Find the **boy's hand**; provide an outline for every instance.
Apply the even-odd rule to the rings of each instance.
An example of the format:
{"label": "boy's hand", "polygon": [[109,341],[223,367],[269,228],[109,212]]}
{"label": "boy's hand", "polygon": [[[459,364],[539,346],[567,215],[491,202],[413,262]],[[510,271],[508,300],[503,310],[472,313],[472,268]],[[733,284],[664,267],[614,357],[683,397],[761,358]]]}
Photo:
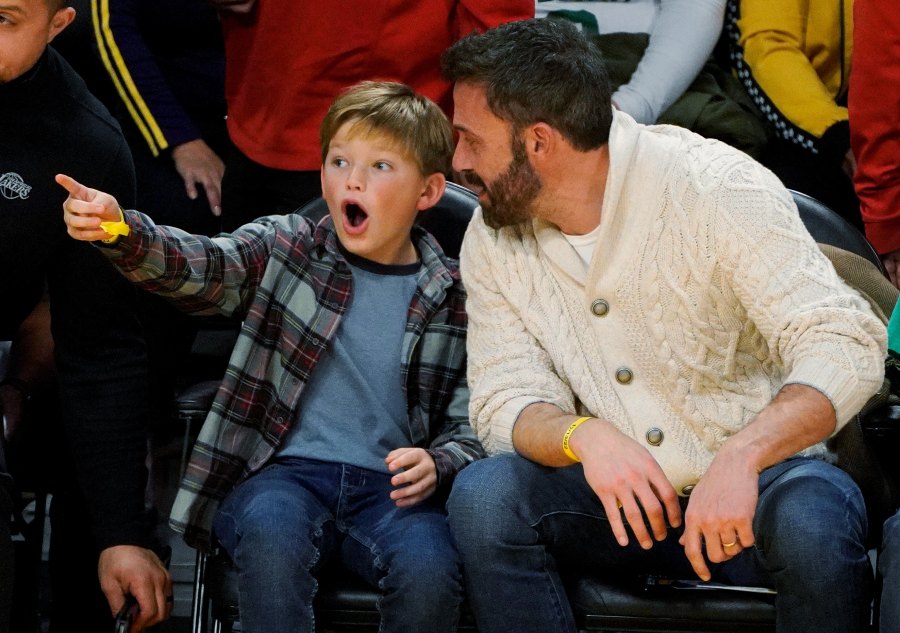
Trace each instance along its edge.
{"label": "boy's hand", "polygon": [[105,221],[116,222],[120,221],[120,208],[115,198],[108,194],[84,186],[66,175],[58,174],[55,178],[56,182],[69,192],[69,196],[63,204],[64,220],[67,226],[69,235],[76,239],[84,241],[93,241],[109,239],[113,236],[100,228],[100,223]]}
{"label": "boy's hand", "polygon": [[390,497],[394,500],[397,507],[406,507],[414,505],[426,499],[434,493],[437,483],[436,467],[432,458],[425,449],[408,447],[393,450],[384,458],[390,472],[402,471],[392,477],[391,483],[398,488],[390,493]]}

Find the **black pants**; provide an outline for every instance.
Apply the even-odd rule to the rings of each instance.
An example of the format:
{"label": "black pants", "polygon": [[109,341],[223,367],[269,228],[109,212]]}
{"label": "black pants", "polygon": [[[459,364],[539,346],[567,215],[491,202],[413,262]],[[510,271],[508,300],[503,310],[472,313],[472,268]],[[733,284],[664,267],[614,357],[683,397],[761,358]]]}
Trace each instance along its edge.
{"label": "black pants", "polygon": [[[12,482],[11,477],[5,472],[0,472],[0,633],[9,633],[10,613],[13,591],[14,565],[14,554],[10,532],[10,519],[13,507],[11,498]],[[0,445],[0,452],[2,452],[2,445]]]}
{"label": "black pants", "polygon": [[[15,439],[7,448],[10,472],[15,476],[16,488],[22,491],[50,492],[51,497],[50,518],[49,582],[50,586],[50,633],[70,631],[110,631],[114,623],[108,604],[100,588],[97,569],[99,555],[83,495],[74,475],[74,462],[63,432],[58,403],[51,388],[27,402],[26,419]],[[41,580],[40,565],[40,543],[43,533],[32,533],[33,543],[17,543],[15,550],[15,578],[14,597],[11,609],[12,631],[33,631],[38,607],[37,599]]]}
{"label": "black pants", "polygon": [[294,171],[269,168],[253,161],[236,148],[232,148],[227,160],[222,186],[222,209],[223,230],[230,231],[261,216],[276,214],[287,214],[301,207],[305,204],[321,195],[320,171]]}

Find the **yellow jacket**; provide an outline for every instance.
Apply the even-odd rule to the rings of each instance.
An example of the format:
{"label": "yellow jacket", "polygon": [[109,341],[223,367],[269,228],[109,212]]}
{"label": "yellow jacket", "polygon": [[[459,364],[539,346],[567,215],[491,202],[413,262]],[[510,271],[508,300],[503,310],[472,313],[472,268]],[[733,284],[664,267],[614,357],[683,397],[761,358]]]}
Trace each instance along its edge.
{"label": "yellow jacket", "polygon": [[[837,104],[846,94],[848,88],[853,26],[853,0],[740,0],[740,16],[736,16],[737,38],[749,75],[741,78],[768,117],[776,126],[780,135],[791,138],[784,130],[796,127],[795,133],[810,135],[818,140],[836,123],[848,120],[847,108]],[[794,138],[803,145],[814,145],[813,141],[806,143]],[[763,104],[767,99],[770,104],[767,109]],[[754,95],[754,86],[761,95]]]}

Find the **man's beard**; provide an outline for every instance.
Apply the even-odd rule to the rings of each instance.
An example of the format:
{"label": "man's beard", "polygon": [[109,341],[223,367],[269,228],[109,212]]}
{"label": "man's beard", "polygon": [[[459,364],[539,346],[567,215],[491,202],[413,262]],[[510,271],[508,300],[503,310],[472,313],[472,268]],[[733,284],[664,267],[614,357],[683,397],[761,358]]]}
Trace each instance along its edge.
{"label": "man's beard", "polygon": [[488,187],[480,177],[472,171],[465,172],[464,176],[468,182],[482,189],[486,194],[486,200],[481,203],[485,223],[491,228],[496,229],[521,223],[530,220],[533,216],[533,203],[542,187],[542,182],[528,160],[524,143],[517,135],[512,138],[512,149],[513,157],[506,171],[495,180]]}

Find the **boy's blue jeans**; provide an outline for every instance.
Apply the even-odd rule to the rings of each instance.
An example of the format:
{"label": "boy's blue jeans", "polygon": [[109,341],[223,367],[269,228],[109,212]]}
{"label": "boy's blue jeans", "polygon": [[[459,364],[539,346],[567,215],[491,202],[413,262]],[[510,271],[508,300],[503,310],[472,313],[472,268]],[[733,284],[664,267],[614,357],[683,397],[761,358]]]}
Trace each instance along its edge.
{"label": "boy's blue jeans", "polygon": [[885,521],[882,542],[882,549],[878,557],[878,566],[883,582],[883,586],[880,603],[880,633],[900,633],[900,511]]}
{"label": "boy's blue jeans", "polygon": [[429,500],[408,508],[398,509],[390,498],[390,475],[346,465],[287,457],[269,465],[240,484],[225,498],[213,524],[214,535],[233,560],[238,574],[242,631],[253,633],[312,633],[315,629],[312,602],[317,589],[316,574],[331,556],[382,592],[378,607],[381,617],[381,631],[393,633],[456,632],[462,593],[462,580],[458,555],[454,548],[443,509]]}
{"label": "boy's blue jeans", "polygon": [[[621,579],[649,573],[683,579],[696,578],[678,542],[681,530],[670,529],[670,537],[644,552],[632,537],[628,547],[618,546],[596,495],[587,484],[580,465],[557,469],[540,466],[513,453],[477,461],[458,474],[448,504],[451,529],[462,557],[468,597],[481,633],[575,632],[576,626],[558,569],[587,570]],[[869,619],[873,578],[864,542],[867,527],[865,510],[860,490],[844,472],[822,461],[797,458],[776,465],[760,474],[758,506],[753,525],[757,543],[728,562],[710,567],[715,581],[776,587],[777,630],[781,633],[807,631],[845,633],[861,631]]]}

